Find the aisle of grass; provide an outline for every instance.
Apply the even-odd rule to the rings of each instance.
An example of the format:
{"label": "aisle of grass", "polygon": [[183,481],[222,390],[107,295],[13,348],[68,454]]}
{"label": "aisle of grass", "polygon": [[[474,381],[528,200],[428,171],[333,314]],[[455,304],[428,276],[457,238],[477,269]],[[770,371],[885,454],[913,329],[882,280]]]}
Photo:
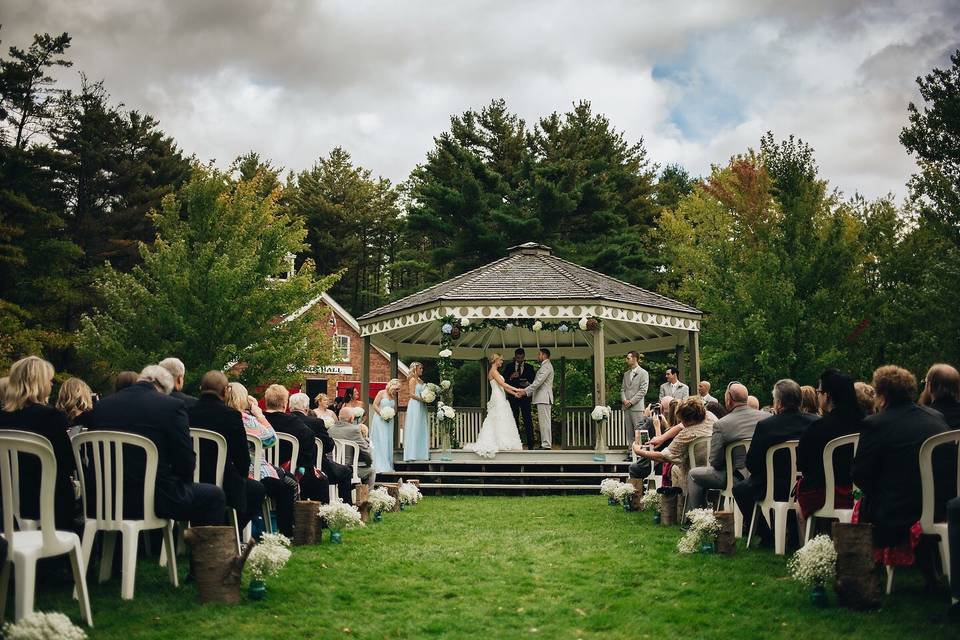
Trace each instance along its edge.
{"label": "aisle of grass", "polygon": [[[840,636],[877,639],[917,634],[924,638],[957,637],[957,628],[945,626],[946,595],[924,596],[916,572],[900,572],[896,595],[881,612],[858,613],[836,608],[818,611],[809,605],[805,589],[786,578],[785,560],[767,551],[742,552],[732,558],[713,556],[680,556],[674,551],[679,529],[653,526],[649,514],[628,513],[607,506],[601,496],[494,498],[490,497],[429,498],[413,509],[386,516],[384,522],[344,535],[345,544],[298,548],[282,575],[269,583],[268,600],[232,606],[198,605],[193,584],[172,591],[155,563],[141,563],[134,602],[120,602],[118,580],[91,588],[96,627],[91,638],[507,638],[530,637],[557,638],[826,638]],[[66,587],[51,597],[51,586],[41,587],[37,608],[54,607],[79,619]]]}

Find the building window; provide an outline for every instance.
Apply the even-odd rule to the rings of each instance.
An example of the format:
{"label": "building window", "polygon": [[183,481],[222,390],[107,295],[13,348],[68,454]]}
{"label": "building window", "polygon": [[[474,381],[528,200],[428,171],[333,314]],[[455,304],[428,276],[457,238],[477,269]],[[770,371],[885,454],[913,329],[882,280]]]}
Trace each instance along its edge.
{"label": "building window", "polygon": [[333,340],[334,356],[336,358],[341,362],[348,362],[350,359],[350,336],[335,335]]}

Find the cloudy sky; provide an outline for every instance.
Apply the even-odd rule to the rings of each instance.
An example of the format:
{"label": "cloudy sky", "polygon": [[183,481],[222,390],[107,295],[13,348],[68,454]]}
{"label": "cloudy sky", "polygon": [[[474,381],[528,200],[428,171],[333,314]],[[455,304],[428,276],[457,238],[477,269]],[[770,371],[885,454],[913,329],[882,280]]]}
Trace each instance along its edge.
{"label": "cloudy sky", "polygon": [[214,0],[1,0],[2,46],[27,45],[34,32],[70,32],[74,65],[63,79],[76,85],[79,71],[104,82],[116,101],[153,114],[186,152],[225,165],[235,156],[252,148],[287,169],[305,169],[336,145],[345,147],[359,164],[395,181],[404,180],[454,115],[501,97],[528,122],[587,98],[633,141],[642,137],[655,163],[679,163],[696,175],[754,145],[767,129],[780,138],[793,133],[814,145],[822,175],[849,195],[856,191],[871,197],[891,192],[901,196],[914,165],[897,140],[909,101],[918,99],[914,79],[936,66],[949,66],[949,54],[960,45],[960,4],[954,0],[840,1],[711,0],[702,2],[433,1],[417,2]]}

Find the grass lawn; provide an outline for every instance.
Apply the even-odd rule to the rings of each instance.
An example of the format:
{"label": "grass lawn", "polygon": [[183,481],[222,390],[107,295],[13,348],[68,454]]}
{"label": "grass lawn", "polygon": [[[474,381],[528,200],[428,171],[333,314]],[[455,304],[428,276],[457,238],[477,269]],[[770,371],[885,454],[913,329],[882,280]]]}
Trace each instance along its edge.
{"label": "grass lawn", "polygon": [[[653,526],[650,513],[626,513],[598,496],[532,497],[428,497],[413,509],[385,515],[384,522],[344,534],[344,544],[296,548],[288,566],[268,586],[268,600],[231,606],[198,605],[192,583],[173,591],[154,562],[139,565],[135,601],[121,602],[118,576],[104,585],[91,584],[95,628],[91,638],[432,638],[737,638],[924,638],[959,637],[960,629],[945,622],[947,595],[924,596],[918,571],[900,571],[894,595],[880,612],[860,613],[832,607],[821,611],[810,606],[806,589],[786,578],[785,559],[766,550],[745,552],[729,557],[676,554],[679,528]],[[37,610],[59,609],[79,621],[78,607],[69,597],[69,589],[46,585],[38,589]]]}

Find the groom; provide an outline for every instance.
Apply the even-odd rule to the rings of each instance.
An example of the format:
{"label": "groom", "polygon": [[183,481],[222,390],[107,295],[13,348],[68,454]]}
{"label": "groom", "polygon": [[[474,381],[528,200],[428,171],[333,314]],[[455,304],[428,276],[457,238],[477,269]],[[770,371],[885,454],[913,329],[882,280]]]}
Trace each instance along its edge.
{"label": "groom", "polygon": [[537,407],[540,429],[541,443],[542,449],[551,449],[552,444],[551,431],[551,410],[553,402],[553,392],[552,388],[554,377],[554,370],[550,358],[550,351],[546,348],[541,348],[538,354],[538,359],[540,367],[532,383],[520,391],[524,395],[532,398],[532,404]]}

